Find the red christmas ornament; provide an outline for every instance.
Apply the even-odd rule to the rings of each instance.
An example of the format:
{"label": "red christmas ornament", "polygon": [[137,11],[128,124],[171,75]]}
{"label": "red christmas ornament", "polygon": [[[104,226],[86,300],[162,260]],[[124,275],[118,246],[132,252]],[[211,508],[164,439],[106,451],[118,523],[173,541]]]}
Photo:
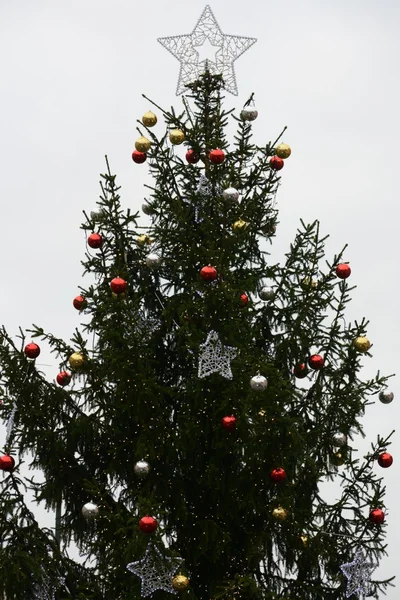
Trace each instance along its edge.
{"label": "red christmas ornament", "polygon": [[83,296],[79,295],[74,298],[73,303],[74,308],[78,310],[82,310],[85,306],[86,304],[86,300]]}
{"label": "red christmas ornament", "polygon": [[224,161],[225,157],[225,153],[220,149],[214,149],[210,151],[209,156],[210,162],[213,164],[220,164]]}
{"label": "red christmas ornament", "polygon": [[391,454],[386,452],[384,452],[379,455],[378,459],[378,463],[381,467],[386,468],[387,468],[391,466],[393,462],[393,458]]}
{"label": "red christmas ornament", "polygon": [[63,387],[69,384],[71,380],[71,374],[66,371],[61,371],[63,372],[58,373],[56,379],[57,383],[61,386]]}
{"label": "red christmas ornament", "polygon": [[381,509],[377,508],[375,508],[370,512],[369,519],[373,524],[379,525],[383,523],[385,518],[385,514]]}
{"label": "red christmas ornament", "polygon": [[234,430],[236,427],[237,419],[236,417],[232,415],[233,416],[226,416],[222,418],[222,427],[227,430],[230,431]]}
{"label": "red christmas ornament", "polygon": [[273,156],[270,160],[269,163],[272,169],[277,171],[282,169],[284,165],[284,160],[281,158],[277,156]]}
{"label": "red christmas ornament", "polygon": [[144,516],[146,517],[141,518],[139,524],[139,526],[142,532],[146,533],[150,533],[154,532],[157,527],[157,520],[150,516]]}
{"label": "red christmas ornament", "polygon": [[347,264],[341,263],[343,264],[339,264],[336,268],[336,274],[339,278],[344,279],[348,278],[349,277],[351,273],[351,269],[349,265]]}
{"label": "red christmas ornament", "polygon": [[202,268],[200,272],[200,275],[204,282],[205,281],[212,281],[216,279],[217,277],[217,272],[215,268],[209,265]]}
{"label": "red christmas ornament", "polygon": [[145,162],[147,158],[147,154],[143,152],[141,152],[135,149],[132,154],[132,160],[137,164],[141,164]]}
{"label": "red christmas ornament", "polygon": [[270,476],[271,480],[275,483],[283,483],[286,479],[286,473],[284,469],[280,467],[273,469],[270,474]]}
{"label": "red christmas ornament", "polygon": [[240,305],[243,307],[247,305],[249,300],[247,294],[243,293],[240,296]]}
{"label": "red christmas ornament", "polygon": [[115,277],[110,283],[110,286],[113,293],[117,294],[121,294],[125,292],[127,288],[127,282],[123,279],[119,277]]}
{"label": "red christmas ornament", "polygon": [[103,242],[103,239],[101,235],[97,233],[92,233],[88,238],[88,246],[94,249],[97,249],[101,247]]}
{"label": "red christmas ornament", "polygon": [[4,456],[0,456],[0,470],[11,472],[13,469],[15,465],[15,461],[14,461],[13,457],[12,457],[8,455],[2,455]]}
{"label": "red christmas ornament", "polygon": [[34,359],[38,357],[40,353],[40,348],[37,344],[33,343],[31,343],[27,345],[26,346],[24,350],[25,354],[28,358]]}
{"label": "red christmas ornament", "polygon": [[308,362],[309,366],[313,369],[318,370],[322,368],[324,364],[324,359],[321,355],[315,354],[310,356]]}
{"label": "red christmas ornament", "polygon": [[302,378],[306,377],[308,372],[307,369],[307,365],[304,363],[300,363],[296,365],[293,370],[294,375],[298,378]]}
{"label": "red christmas ornament", "polygon": [[188,163],[191,164],[195,164],[200,160],[200,156],[192,149],[189,149],[186,153],[185,157]]}

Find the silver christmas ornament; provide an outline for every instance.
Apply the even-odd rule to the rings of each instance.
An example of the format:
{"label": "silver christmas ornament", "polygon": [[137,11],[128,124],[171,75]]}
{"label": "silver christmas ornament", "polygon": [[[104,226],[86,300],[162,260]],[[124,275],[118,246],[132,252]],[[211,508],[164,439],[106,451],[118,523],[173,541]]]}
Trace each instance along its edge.
{"label": "silver christmas ornament", "polygon": [[267,379],[264,376],[260,375],[256,375],[251,378],[250,383],[251,388],[256,391],[264,391],[267,389],[268,383]]}
{"label": "silver christmas ornament", "polygon": [[143,203],[142,206],[142,210],[144,214],[149,215],[153,214],[153,210],[151,206],[147,203]]}
{"label": "silver christmas ornament", "polygon": [[259,296],[261,300],[265,301],[272,300],[274,297],[274,291],[271,287],[265,286],[263,286],[259,291]]}
{"label": "silver christmas ornament", "polygon": [[82,515],[87,519],[93,519],[97,517],[99,513],[99,509],[97,505],[93,503],[89,502],[82,507]]}
{"label": "silver christmas ornament", "polygon": [[392,402],[394,398],[394,393],[392,392],[385,391],[381,391],[379,395],[379,400],[384,404],[388,404]]}
{"label": "silver christmas ornament", "polygon": [[150,470],[150,466],[148,462],[147,462],[143,460],[142,461],[138,461],[134,466],[134,471],[135,475],[141,478],[147,476]]}
{"label": "silver christmas ornament", "polygon": [[334,447],[343,447],[347,445],[347,437],[344,433],[338,432],[337,432],[333,434],[332,439],[332,443]]}
{"label": "silver christmas ornament", "polygon": [[253,107],[248,106],[250,107],[245,107],[241,112],[241,119],[244,121],[253,121],[257,118],[258,114],[258,111]]}
{"label": "silver christmas ornament", "polygon": [[157,267],[161,264],[162,260],[162,259],[158,254],[154,253],[149,253],[151,254],[148,254],[145,260],[147,266],[153,268]]}
{"label": "silver christmas ornament", "polygon": [[222,194],[224,200],[232,202],[237,202],[239,199],[239,193],[235,188],[231,187],[225,189]]}

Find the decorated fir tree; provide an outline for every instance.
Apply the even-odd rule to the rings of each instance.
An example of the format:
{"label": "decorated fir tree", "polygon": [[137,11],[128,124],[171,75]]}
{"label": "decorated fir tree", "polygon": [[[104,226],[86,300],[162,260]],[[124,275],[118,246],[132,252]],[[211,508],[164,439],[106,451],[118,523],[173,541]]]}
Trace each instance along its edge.
{"label": "decorated fir tree", "polygon": [[[182,62],[178,93],[183,93],[182,111],[165,110],[155,102],[143,117],[132,157],[135,163],[147,163],[153,179],[142,211],[148,216],[144,226],[138,215],[122,209],[117,181],[107,164],[97,211],[86,216],[82,227],[88,236],[84,272],[94,275],[94,284],[81,288],[72,305],[86,318],[68,343],[36,326],[17,342],[1,329],[0,362],[2,399],[1,414],[9,422],[0,465],[4,473],[0,496],[0,590],[7,600],[27,598],[90,600],[131,600],[146,596],[200,600],[338,600],[352,595],[377,597],[391,582],[374,580],[373,569],[385,553],[384,486],[378,468],[392,465],[388,438],[378,437],[364,458],[355,452],[362,429],[360,420],[372,395],[387,404],[394,398],[383,375],[364,382],[360,377],[363,356],[369,356],[367,320],[345,325],[344,316],[351,290],[347,281],[352,272],[342,251],[327,261],[318,222],[300,227],[283,264],[272,264],[267,250],[276,233],[278,175],[292,151],[280,138],[259,148],[251,139],[257,113],[251,98],[239,113],[225,108],[223,91],[237,92],[232,62],[253,43],[252,39],[223,35],[207,6],[191,35],[159,40]],[[56,533],[40,528],[24,497],[27,487],[34,491],[37,501],[56,511]],[[48,344],[61,364],[54,382],[48,381],[35,364],[42,344]],[[206,39],[219,46],[216,61],[200,62],[196,49]],[[21,475],[23,461],[43,472],[41,484]],[[320,490],[326,479],[335,481],[335,500],[329,501]],[[65,552],[72,540],[85,560],[74,562]],[[237,134],[228,140],[226,134],[229,121],[236,122]]]}

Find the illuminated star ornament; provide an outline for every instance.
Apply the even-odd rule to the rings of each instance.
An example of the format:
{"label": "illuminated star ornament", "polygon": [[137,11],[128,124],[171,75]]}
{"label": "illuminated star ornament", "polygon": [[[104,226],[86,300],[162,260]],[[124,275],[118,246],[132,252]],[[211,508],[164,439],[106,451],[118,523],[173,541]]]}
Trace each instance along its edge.
{"label": "illuminated star ornament", "polygon": [[231,371],[230,361],[236,357],[237,353],[236,348],[222,345],[217,333],[211,330],[207,337],[206,342],[200,345],[200,356],[198,370],[198,378],[204,378],[213,373],[219,373],[224,377],[231,380],[233,376]]}
{"label": "illuminated star ornament", "polygon": [[144,556],[141,560],[134,562],[128,564],[126,568],[141,579],[141,597],[147,597],[157,590],[161,590],[175,594],[177,594],[172,585],[172,580],[183,559],[178,557],[173,558],[164,556],[158,548],[149,543]]}
{"label": "illuminated star ornament", "polygon": [[358,594],[362,597],[368,596],[370,592],[370,581],[371,573],[376,569],[377,565],[371,562],[366,561],[362,550],[358,549],[355,554],[354,560],[352,562],[341,565],[340,568],[347,579],[347,584],[346,597],[348,598],[354,594]]}
{"label": "illuminated star ornament", "polygon": [[[185,90],[185,85],[194,82],[203,73],[207,70],[214,75],[222,75],[224,83],[224,89],[234,95],[238,94],[234,65],[235,60],[252,46],[257,40],[253,38],[223,34],[208,4],[204,10],[191,34],[158,38],[158,42],[162,45],[174,56],[179,60],[181,64],[176,94],[180,96]],[[203,57],[205,50],[209,51],[204,59]]]}

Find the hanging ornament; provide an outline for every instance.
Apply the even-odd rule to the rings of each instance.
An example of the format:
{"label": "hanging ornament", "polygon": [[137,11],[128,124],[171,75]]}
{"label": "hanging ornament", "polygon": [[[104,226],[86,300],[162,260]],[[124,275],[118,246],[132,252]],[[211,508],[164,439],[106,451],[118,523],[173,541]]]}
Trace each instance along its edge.
{"label": "hanging ornament", "polygon": [[370,511],[369,518],[370,522],[376,525],[382,525],[385,519],[385,514],[382,509],[378,508],[376,508]]}
{"label": "hanging ornament", "polygon": [[225,154],[223,150],[219,149],[214,149],[209,152],[209,159],[212,164],[220,164],[224,161],[225,157]]}
{"label": "hanging ornament", "polygon": [[347,457],[345,452],[342,448],[341,450],[340,450],[330,453],[330,460],[332,464],[333,465],[338,467],[344,465]]}
{"label": "hanging ornament", "polygon": [[139,527],[142,532],[147,533],[153,533],[156,529],[158,525],[156,519],[151,516],[145,516],[140,519],[139,523]]}
{"label": "hanging ornament", "polygon": [[347,435],[341,432],[337,432],[333,434],[332,439],[332,445],[335,447],[339,447],[341,448],[347,446],[348,441],[347,436]]}
{"label": "hanging ornament", "polygon": [[182,144],[185,138],[184,132],[183,131],[178,129],[173,129],[175,130],[171,130],[169,134],[169,138],[170,142],[174,145],[178,145]]}
{"label": "hanging ornament", "polygon": [[335,271],[337,276],[341,279],[346,279],[350,276],[351,272],[351,268],[348,264],[342,263],[337,266]]}
{"label": "hanging ornament", "polygon": [[387,452],[382,452],[378,457],[378,464],[383,468],[387,468],[391,466],[393,462],[393,458],[391,454]]}
{"label": "hanging ornament", "polygon": [[362,353],[366,353],[369,349],[371,346],[371,344],[368,338],[364,336],[359,336],[353,341],[353,345],[358,352]]}
{"label": "hanging ornament", "polygon": [[232,360],[237,356],[237,349],[229,346],[223,346],[217,333],[212,330],[209,333],[205,342],[200,345],[200,351],[198,369],[198,378],[204,378],[214,373],[218,373],[229,380],[233,378],[230,362]]}
{"label": "hanging ornament", "polygon": [[273,288],[267,286],[263,286],[259,291],[259,296],[261,300],[266,301],[272,300],[274,297],[274,292]]}
{"label": "hanging ornament", "polygon": [[283,483],[286,479],[287,475],[284,469],[280,467],[276,467],[278,468],[273,469],[270,474],[270,478],[273,483],[278,483],[276,484]]}
{"label": "hanging ornament", "polygon": [[150,141],[146,138],[142,136],[136,140],[135,145],[136,150],[140,152],[145,153],[149,150],[151,145]]}
{"label": "hanging ornament", "polygon": [[137,164],[141,164],[145,162],[147,158],[147,157],[146,153],[142,152],[139,152],[139,151],[135,149],[132,153],[132,160]]}
{"label": "hanging ornament", "polygon": [[309,537],[306,535],[302,535],[300,536],[300,540],[301,542],[303,547],[306,548],[309,546]]}
{"label": "hanging ornament", "polygon": [[301,283],[301,286],[303,290],[308,291],[312,289],[317,287],[317,281],[313,280],[312,279],[311,277],[307,277],[303,279]]}
{"label": "hanging ornament", "polygon": [[230,202],[238,202],[239,198],[239,193],[234,187],[230,187],[225,189],[222,193],[223,199]]}
{"label": "hanging ornament", "polygon": [[145,234],[142,234],[138,236],[136,242],[137,240],[138,245],[143,246],[147,244],[148,245],[152,243],[152,240],[149,235]]}
{"label": "hanging ornament", "polygon": [[287,159],[291,154],[291,150],[290,146],[284,143],[282,143],[277,146],[275,150],[276,152],[276,156],[277,156],[282,159]]}
{"label": "hanging ornament", "polygon": [[268,237],[270,237],[275,234],[277,229],[275,224],[271,222],[270,222],[261,227],[261,232]]}
{"label": "hanging ornament", "polygon": [[87,242],[90,248],[94,249],[98,249],[102,246],[103,240],[102,236],[97,233],[93,233],[89,235]]}
{"label": "hanging ornament", "polygon": [[190,164],[195,164],[200,160],[200,156],[192,149],[189,149],[186,153],[185,157],[187,162]]}
{"label": "hanging ornament", "polygon": [[229,431],[235,430],[236,428],[237,419],[236,417],[232,415],[233,416],[227,416],[223,417],[221,421],[222,425],[223,428]]}
{"label": "hanging ornament", "polygon": [[250,122],[255,120],[258,116],[258,112],[255,108],[254,106],[248,106],[244,108],[243,108],[240,114],[241,119],[244,121],[248,121]]}
{"label": "hanging ornament", "polygon": [[209,265],[208,266],[204,266],[200,271],[200,275],[203,281],[214,281],[217,277],[217,271],[214,266]]}
{"label": "hanging ornament", "polygon": [[249,302],[249,298],[248,298],[247,294],[243,293],[240,295],[239,302],[241,307],[245,307],[248,303]]}
{"label": "hanging ornament", "polygon": [[255,376],[253,376],[250,380],[250,385],[253,390],[259,392],[265,391],[267,388],[268,384],[268,380],[263,376],[259,374]]}
{"label": "hanging ornament", "polygon": [[78,310],[83,310],[86,306],[86,300],[84,296],[79,295],[74,298],[73,303],[74,308]]}
{"label": "hanging ornament", "polygon": [[155,253],[151,253],[146,256],[145,262],[147,266],[151,268],[155,268],[160,266],[162,262],[162,258],[157,254]]}
{"label": "hanging ornament", "polygon": [[106,215],[105,208],[104,210],[103,208],[98,211],[91,211],[90,214],[90,218],[94,221],[101,221]]}
{"label": "hanging ornament", "polygon": [[37,344],[32,342],[32,343],[27,344],[24,349],[24,352],[27,357],[31,359],[36,359],[40,354],[40,348]]}
{"label": "hanging ornament", "polygon": [[124,294],[127,289],[127,282],[123,279],[119,277],[115,277],[117,278],[112,279],[110,283],[110,287],[113,293],[117,295]]}
{"label": "hanging ornament", "polygon": [[308,363],[310,367],[311,368],[315,370],[321,370],[324,365],[324,359],[321,355],[317,354],[314,354],[309,357]]}
{"label": "hanging ornament", "polygon": [[141,579],[141,590],[140,595],[145,598],[151,595],[157,590],[162,590],[174,594],[175,592],[173,585],[173,578],[183,561],[181,557],[168,557],[161,553],[153,544],[149,543],[143,558],[137,561],[128,564],[126,568]]}
{"label": "hanging ornament", "polygon": [[379,397],[380,402],[384,404],[388,404],[392,402],[394,398],[394,394],[393,392],[389,392],[386,390],[380,392]]}
{"label": "hanging ornament", "polygon": [[143,203],[142,206],[142,210],[144,214],[148,215],[152,215],[154,212],[152,206],[147,203]]}
{"label": "hanging ornament", "polygon": [[134,466],[134,473],[137,477],[142,478],[146,477],[149,473],[150,471],[150,467],[149,463],[143,460],[137,462]]}
{"label": "hanging ornament", "polygon": [[142,120],[143,125],[150,128],[156,125],[157,121],[157,117],[153,112],[149,111],[143,115]]}
{"label": "hanging ornament", "polygon": [[301,379],[306,377],[308,373],[307,366],[304,362],[296,364],[293,370],[293,373],[296,377]]}
{"label": "hanging ornament", "polygon": [[70,383],[71,379],[71,374],[66,371],[61,371],[63,372],[58,373],[56,377],[56,380],[58,384],[62,387],[64,387],[68,385]]}
{"label": "hanging ornament", "polygon": [[74,352],[69,358],[69,363],[72,369],[80,370],[78,369],[80,369],[84,366],[85,360],[84,356],[80,353]]}
{"label": "hanging ornament", "polygon": [[275,508],[272,511],[272,515],[275,520],[281,521],[285,521],[288,517],[289,514],[287,509],[284,508],[280,506]]}
{"label": "hanging ornament", "polygon": [[376,569],[377,565],[371,562],[366,561],[362,550],[358,549],[355,554],[354,560],[352,562],[341,565],[340,568],[347,580],[346,599],[353,595],[356,595],[363,598],[370,595],[371,587],[371,582],[370,580],[372,572]]}
{"label": "hanging ornament", "polygon": [[236,232],[241,232],[247,229],[248,225],[248,222],[247,222],[242,219],[239,219],[235,222],[234,222],[232,227],[235,233]]}
{"label": "hanging ornament", "polygon": [[90,520],[94,519],[98,516],[99,512],[99,509],[97,505],[93,503],[89,502],[85,504],[84,505],[81,512],[85,519]]}
{"label": "hanging ornament", "polygon": [[175,576],[172,580],[172,585],[175,591],[184,591],[189,587],[190,583],[189,579],[185,576],[180,574]]}
{"label": "hanging ornament", "polygon": [[284,165],[284,160],[277,156],[273,156],[270,160],[269,162],[270,166],[273,170],[277,171],[282,169]]}
{"label": "hanging ornament", "polygon": [[7,454],[5,455],[0,456],[0,470],[7,471],[5,472],[10,472],[14,469],[15,463],[14,458]]}

